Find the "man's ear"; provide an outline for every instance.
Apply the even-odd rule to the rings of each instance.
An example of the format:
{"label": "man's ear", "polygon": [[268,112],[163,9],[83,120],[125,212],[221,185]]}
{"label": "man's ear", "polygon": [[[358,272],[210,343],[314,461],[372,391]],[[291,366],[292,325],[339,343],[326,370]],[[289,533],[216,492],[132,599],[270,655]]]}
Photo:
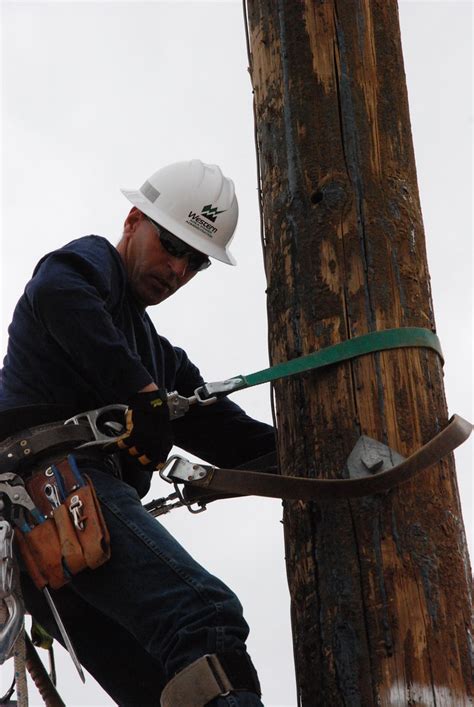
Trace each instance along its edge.
{"label": "man's ear", "polygon": [[137,226],[141,223],[144,218],[143,214],[135,205],[130,211],[125,220],[122,236],[117,246],[117,249],[123,258],[125,256],[128,245],[136,230]]}
{"label": "man's ear", "polygon": [[143,213],[137,208],[138,207],[133,206],[126,218],[124,224],[124,232],[128,230],[129,231],[133,231],[135,227],[139,224],[144,217]]}

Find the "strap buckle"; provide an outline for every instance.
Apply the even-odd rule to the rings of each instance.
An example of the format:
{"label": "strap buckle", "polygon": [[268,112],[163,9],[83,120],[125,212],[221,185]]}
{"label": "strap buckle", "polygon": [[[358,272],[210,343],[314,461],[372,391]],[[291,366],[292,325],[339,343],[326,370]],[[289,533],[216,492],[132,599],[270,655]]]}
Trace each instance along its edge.
{"label": "strap buckle", "polygon": [[167,513],[176,508],[184,506],[193,514],[197,514],[207,510],[206,504],[203,502],[190,501],[185,498],[179,485],[195,480],[201,480],[205,478],[213,467],[205,467],[199,464],[191,462],[180,455],[172,455],[165,463],[159,472],[161,478],[168,483],[173,484],[175,492],[166,497],[155,499],[143,506],[155,517]]}
{"label": "strap buckle", "polygon": [[[119,404],[112,404],[96,409],[82,412],[64,421],[64,425],[79,425],[83,423],[87,423],[92,431],[94,437],[93,441],[82,444],[78,448],[83,449],[89,447],[100,446],[111,442],[125,431],[124,419],[126,410],[128,409],[127,405]],[[117,420],[118,417],[121,421]]]}
{"label": "strap buckle", "polygon": [[169,483],[181,483],[202,480],[207,476],[213,467],[206,467],[190,461],[179,455],[172,455],[165,463],[159,472],[162,479]]}
{"label": "strap buckle", "polygon": [[219,397],[226,396],[241,389],[246,387],[244,376],[235,376],[235,377],[222,381],[212,382],[206,383],[195,390],[194,395],[197,401],[201,405],[207,405],[215,403]]}

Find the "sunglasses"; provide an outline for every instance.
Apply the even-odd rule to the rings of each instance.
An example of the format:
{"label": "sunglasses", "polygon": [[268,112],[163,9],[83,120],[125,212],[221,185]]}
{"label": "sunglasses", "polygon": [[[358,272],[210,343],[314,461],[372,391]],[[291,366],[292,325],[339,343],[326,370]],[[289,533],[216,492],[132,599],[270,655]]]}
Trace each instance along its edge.
{"label": "sunglasses", "polygon": [[212,263],[206,255],[196,250],[190,246],[146,215],[147,220],[157,229],[161,244],[168,254],[179,259],[187,257],[189,270],[196,272],[207,269]]}

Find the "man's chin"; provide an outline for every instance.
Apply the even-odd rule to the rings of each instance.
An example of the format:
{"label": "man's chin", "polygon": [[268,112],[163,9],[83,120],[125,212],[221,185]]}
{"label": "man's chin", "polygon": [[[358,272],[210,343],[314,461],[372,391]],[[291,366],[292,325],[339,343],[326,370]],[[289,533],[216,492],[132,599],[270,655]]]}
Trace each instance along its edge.
{"label": "man's chin", "polygon": [[170,297],[173,293],[172,291],[167,291],[158,297],[156,297],[152,304],[156,305],[164,301]]}
{"label": "man's chin", "polygon": [[159,304],[169,298],[175,291],[165,288],[161,292],[143,293],[143,297],[137,297],[138,301],[145,307],[154,306]]}

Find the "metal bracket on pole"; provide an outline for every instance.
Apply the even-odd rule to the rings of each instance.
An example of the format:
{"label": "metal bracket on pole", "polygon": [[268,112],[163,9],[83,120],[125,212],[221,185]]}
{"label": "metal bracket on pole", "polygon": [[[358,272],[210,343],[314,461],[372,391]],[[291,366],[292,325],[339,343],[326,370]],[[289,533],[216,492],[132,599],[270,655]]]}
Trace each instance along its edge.
{"label": "metal bracket on pole", "polygon": [[362,435],[357,442],[349,456],[346,463],[346,471],[349,478],[353,479],[371,476],[377,473],[385,471],[396,466],[406,459],[397,452],[386,445],[368,436]]}

